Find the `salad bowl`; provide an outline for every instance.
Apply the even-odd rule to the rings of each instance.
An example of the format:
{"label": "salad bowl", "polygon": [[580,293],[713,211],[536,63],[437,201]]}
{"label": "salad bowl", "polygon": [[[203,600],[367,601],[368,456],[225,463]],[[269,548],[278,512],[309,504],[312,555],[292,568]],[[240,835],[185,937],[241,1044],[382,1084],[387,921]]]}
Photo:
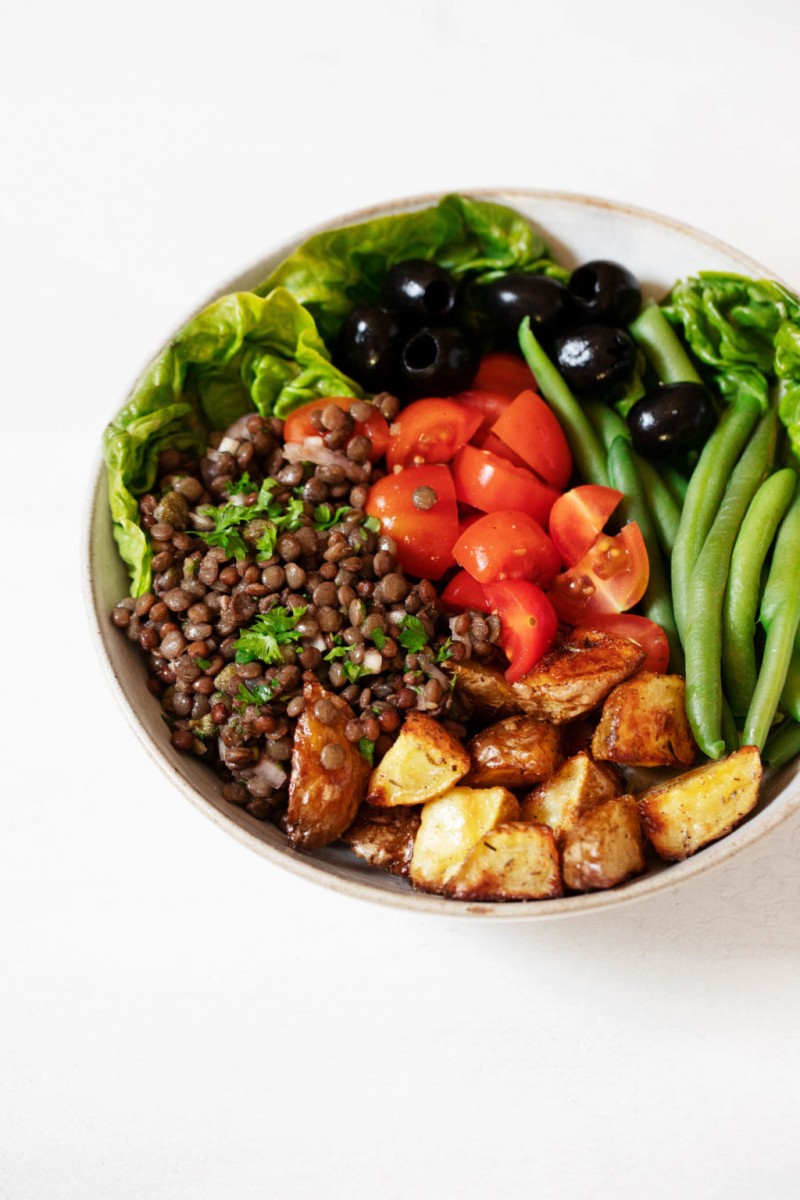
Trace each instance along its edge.
{"label": "salad bowl", "polygon": [[[91,491],[86,519],[84,582],[93,638],[112,687],[142,745],[177,789],[219,826],[270,861],[310,881],[354,897],[417,912],[508,921],[549,919],[609,909],[673,888],[750,847],[800,807],[800,761],[766,774],[758,807],[732,834],[675,865],[652,863],[645,874],[608,891],[586,893],[540,902],[495,903],[454,901],[411,889],[407,881],[367,866],[340,843],[309,854],[294,852],[280,829],[223,800],[221,780],[200,761],[175,750],[166,736],[159,703],[149,692],[139,649],[116,631],[109,618],[114,605],[128,593],[128,575],[116,549],[106,494],[105,469],[99,466]],[[713,237],[659,215],[596,198],[542,191],[490,190],[470,194],[513,207],[541,232],[555,260],[569,268],[589,259],[604,258],[622,262],[641,279],[644,299],[661,300],[677,280],[702,270],[737,272],[762,278],[775,278],[774,273]],[[438,201],[439,195],[403,199],[341,216],[280,245],[204,299],[189,316],[226,292],[248,290],[262,282],[282,259],[312,234],[376,217],[413,210]]]}

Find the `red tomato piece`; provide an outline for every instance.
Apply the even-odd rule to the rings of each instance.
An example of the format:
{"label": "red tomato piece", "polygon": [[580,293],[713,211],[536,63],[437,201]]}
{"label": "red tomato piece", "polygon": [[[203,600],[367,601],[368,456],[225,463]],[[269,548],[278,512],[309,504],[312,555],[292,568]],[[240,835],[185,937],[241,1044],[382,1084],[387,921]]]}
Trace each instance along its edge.
{"label": "red tomato piece", "polygon": [[454,395],[451,399],[481,414],[482,420],[477,436],[482,436],[490,431],[493,425],[511,403],[511,399],[506,395],[498,392],[471,389]]}
{"label": "red tomato piece", "polygon": [[550,511],[558,495],[557,491],[540,480],[530,471],[516,466],[494,454],[466,444],[452,460],[451,468],[458,500],[488,513],[504,510],[524,512],[542,525],[546,525]]}
{"label": "red tomato piece", "polygon": [[588,552],[623,497],[623,493],[616,489],[599,485],[580,485],[566,492],[557,499],[551,511],[549,521],[549,533],[566,566],[573,566]]}
{"label": "red tomato piece", "polygon": [[476,432],[483,420],[481,413],[451,399],[429,398],[411,403],[401,411],[390,429],[391,440],[386,455],[388,468],[419,466],[424,463],[448,463],[455,454]]}
{"label": "red tomato piece", "polygon": [[[382,530],[397,542],[397,557],[402,569],[420,578],[437,580],[453,565],[452,548],[458,536],[458,515],[454,485],[449,469],[440,465],[429,465],[407,469],[385,477],[371,487],[364,507],[368,515],[380,521]],[[419,508],[415,501],[415,494],[425,488],[427,494],[416,497],[424,503]]]}
{"label": "red tomato piece", "polygon": [[[285,420],[283,433],[285,443],[301,443],[312,437],[317,438],[322,436],[311,422],[311,413],[333,404],[347,412],[356,401],[356,397],[322,397],[308,403],[293,411]],[[372,442],[372,450],[369,457],[371,462],[377,462],[386,452],[390,443],[389,427],[384,417],[374,406],[370,406],[373,410],[366,421],[355,422],[353,436],[359,435],[366,436]]]}
{"label": "red tomato piece", "polygon": [[477,435],[472,439],[473,444],[511,462],[515,466],[528,469],[528,464],[524,458],[492,432],[483,434],[479,431]]}
{"label": "red tomato piece", "polygon": [[614,537],[602,533],[587,553],[573,566],[555,579],[549,594],[560,618],[573,625],[586,624],[589,619],[597,615],[622,612],[632,607],[642,598],[649,580],[649,562],[644,541],[638,526],[634,521],[624,526],[621,532]]}
{"label": "red tomato piece", "polygon": [[486,354],[482,359],[473,384],[473,388],[496,392],[514,399],[523,390],[536,387],[536,381],[524,358],[520,355],[502,352]]}
{"label": "red tomato piece", "polygon": [[631,639],[640,644],[647,653],[641,669],[649,672],[666,673],[669,663],[669,644],[665,632],[659,625],[645,617],[630,613],[596,615],[591,618],[584,627],[588,630],[596,630]]}
{"label": "red tomato piece", "polygon": [[526,464],[547,482],[560,489],[564,488],[571,478],[573,463],[569,444],[556,416],[542,398],[530,389],[520,393],[500,416],[491,432],[524,459]]}
{"label": "red tomato piece", "polygon": [[533,581],[542,587],[547,587],[558,573],[561,565],[558,552],[540,525],[524,512],[505,511],[487,515],[470,524],[469,528],[462,530],[453,550],[455,561],[482,584],[509,579],[524,579]]}
{"label": "red tomato piece", "polygon": [[491,607],[500,617],[501,625],[500,644],[511,663],[505,674],[507,680],[512,683],[526,675],[553,644],[558,629],[558,617],[550,600],[537,585],[529,581],[513,580],[485,585],[484,590]]}
{"label": "red tomato piece", "polygon": [[483,586],[479,583],[465,570],[459,570],[453,577],[442,592],[439,598],[446,609],[460,612],[466,609],[472,609],[483,612],[491,612],[491,607],[486,597]]}

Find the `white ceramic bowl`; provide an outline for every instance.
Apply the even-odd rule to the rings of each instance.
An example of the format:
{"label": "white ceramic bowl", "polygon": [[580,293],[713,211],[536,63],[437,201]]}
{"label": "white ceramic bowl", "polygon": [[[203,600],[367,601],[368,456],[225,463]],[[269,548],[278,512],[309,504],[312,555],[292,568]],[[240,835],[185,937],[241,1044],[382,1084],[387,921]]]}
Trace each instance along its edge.
{"label": "white ceramic bowl", "polygon": [[[175,786],[219,826],[272,862],[312,881],[350,895],[412,911],[517,921],[541,920],[607,909],[676,886],[750,846],[800,806],[800,761],[788,765],[766,781],[758,808],[734,833],[679,864],[654,868],[647,874],[609,891],[572,896],[553,901],[518,903],[460,903],[413,891],[408,883],[366,865],[341,846],[308,855],[292,852],[280,830],[223,801],[218,777],[198,760],[174,751],[167,736],[158,701],[147,691],[142,654],[111,625],[109,615],[117,599],[127,594],[127,574],[115,550],[105,493],[104,471],[99,468],[88,511],[85,574],[88,604],[97,648],[108,671],[113,688],[142,744]],[[556,258],[567,266],[596,257],[624,262],[642,281],[645,297],[661,298],[675,280],[702,269],[718,269],[774,278],[774,273],[716,239],[667,218],[641,210],[593,198],[550,192],[509,190],[472,193],[514,207],[540,227]],[[373,217],[418,208],[436,201],[440,196],[415,197],[339,217],[284,244],[207,298],[196,311],[218,295],[255,286],[299,243],[320,230]]]}

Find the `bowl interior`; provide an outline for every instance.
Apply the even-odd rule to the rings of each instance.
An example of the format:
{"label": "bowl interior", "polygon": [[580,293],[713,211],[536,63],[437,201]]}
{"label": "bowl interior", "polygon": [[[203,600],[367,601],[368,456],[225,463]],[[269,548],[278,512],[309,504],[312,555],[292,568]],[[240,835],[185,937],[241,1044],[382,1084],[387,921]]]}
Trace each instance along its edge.
{"label": "bowl interior", "polygon": [[[106,500],[104,471],[99,469],[91,497],[87,534],[86,590],[96,643],[114,689],[145,748],[184,794],[216,823],[266,857],[304,877],[355,896],[412,910],[513,920],[544,919],[602,909],[644,897],[709,868],[756,840],[800,805],[799,763],[791,763],[766,779],[758,808],[736,832],[682,863],[668,867],[655,861],[646,875],[610,891],[576,896],[553,901],[504,904],[462,904],[412,891],[407,882],[365,865],[343,847],[331,847],[308,856],[293,852],[280,830],[223,801],[219,779],[198,760],[175,751],[168,740],[158,701],[147,691],[144,664],[139,650],[118,633],[108,618],[115,603],[129,591],[126,571],[117,554]],[[661,299],[676,279],[706,268],[775,277],[767,269],[715,239],[657,215],[590,198],[535,191],[502,191],[473,193],[515,207],[540,228],[558,260],[569,267],[591,258],[611,258],[625,263],[641,280],[646,298]],[[295,245],[317,230],[310,230],[270,253],[203,301],[196,312],[217,295],[256,286]],[[418,207],[439,198],[430,196],[405,200],[337,218],[320,229]]]}

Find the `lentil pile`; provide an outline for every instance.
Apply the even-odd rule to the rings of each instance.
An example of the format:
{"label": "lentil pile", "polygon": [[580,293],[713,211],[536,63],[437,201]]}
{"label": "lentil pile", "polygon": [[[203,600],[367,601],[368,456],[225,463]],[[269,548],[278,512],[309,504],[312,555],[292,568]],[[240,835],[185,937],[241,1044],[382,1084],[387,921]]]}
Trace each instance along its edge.
{"label": "lentil pile", "polygon": [[[331,403],[311,415],[318,436],[312,448],[284,445],[282,420],[250,414],[210,437],[206,453],[199,461],[172,448],[161,452],[155,490],[140,497],[140,520],[151,541],[153,586],[147,594],[119,601],[111,621],[146,653],[149,690],[161,700],[174,748],[204,758],[224,780],[223,797],[259,818],[280,822],[286,807],[295,722],[304,709],[303,682],[311,676],[349,703],[354,713],[345,735],[375,762],[391,747],[407,711],[415,708],[438,718],[460,738],[466,730],[454,717],[451,663],[467,657],[504,661],[495,644],[500,633],[498,619],[469,612],[450,619],[442,613],[433,583],[407,576],[398,566],[395,544],[364,513],[369,484],[386,472],[370,462],[370,439],[354,435],[354,424],[369,417],[369,401],[357,401],[348,412]],[[382,394],[372,401],[390,423],[400,408],[395,396]],[[320,754],[323,769],[337,769],[341,748],[332,743]],[[314,708],[319,722],[333,722],[332,702],[321,699]],[[431,498],[419,496],[421,509]]]}

